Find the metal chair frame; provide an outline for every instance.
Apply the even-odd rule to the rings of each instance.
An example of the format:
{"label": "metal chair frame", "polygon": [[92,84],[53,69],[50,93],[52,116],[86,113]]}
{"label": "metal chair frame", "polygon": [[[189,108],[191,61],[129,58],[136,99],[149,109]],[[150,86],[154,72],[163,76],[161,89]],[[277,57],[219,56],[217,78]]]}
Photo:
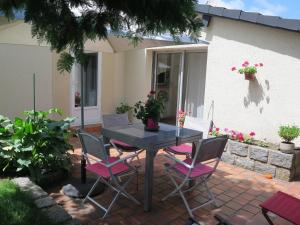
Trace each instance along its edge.
{"label": "metal chair frame", "polygon": [[[128,113],[123,113],[125,114],[113,114],[103,115],[103,127],[108,127],[121,125],[125,125],[130,124],[128,117]],[[140,159],[138,155],[142,152],[145,150],[141,149],[139,150],[135,150],[129,151],[131,150],[125,150],[117,146],[113,141],[109,140],[110,145],[115,149],[118,151],[119,156],[123,155],[123,152],[134,152],[137,154],[136,157],[132,158],[130,159],[129,163],[131,163],[134,159],[135,158],[137,158],[138,161],[140,166],[142,165]],[[115,119],[115,121],[112,120]]]}
{"label": "metal chair frame", "polygon": [[[165,171],[171,180],[175,187],[176,188],[161,200],[164,201],[170,197],[177,195],[180,195],[188,212],[190,217],[194,218],[193,211],[212,203],[217,207],[216,201],[214,195],[209,189],[207,183],[208,180],[212,175],[215,171],[219,163],[227,141],[227,136],[221,136],[223,137],[212,138],[199,141],[199,144],[197,148],[191,164],[188,164],[178,159],[171,153],[165,154],[165,157],[175,162],[173,165],[165,164]],[[184,195],[184,193],[191,191],[200,185],[203,185],[206,190],[208,194],[209,199],[205,202],[197,207],[191,208],[190,207]],[[199,159],[199,154],[201,154],[204,147],[207,144],[219,139],[224,139],[223,144],[222,142],[220,146],[219,152],[216,157],[208,158],[204,158],[203,162],[200,155],[200,162]],[[190,177],[191,174],[196,165],[201,162],[202,165],[210,164],[214,164],[212,167],[212,172],[195,177]],[[187,174],[185,175],[179,172],[174,169],[176,163],[181,164],[189,170]],[[192,186],[189,185],[190,181],[196,181]],[[183,180],[180,182],[178,184],[175,178]],[[183,189],[184,186],[188,186],[188,188],[184,190]]]}
{"label": "metal chair frame", "polygon": [[[207,122],[209,125],[208,130],[201,128],[203,129],[198,128],[200,127],[196,125],[198,124],[194,124],[193,122],[197,123],[197,119],[199,123],[200,119],[195,117],[187,116],[186,119],[187,120],[185,124],[184,123],[184,128],[193,129],[205,132],[204,134],[203,132],[203,139],[207,139],[210,131],[213,127],[213,121],[211,120],[206,120],[208,121],[202,120],[200,121],[204,122]],[[169,148],[165,148],[164,150],[169,154],[176,155],[185,155],[187,159],[192,157],[192,154],[189,152],[178,152],[174,153],[173,151],[169,150]]]}
{"label": "metal chair frame", "polygon": [[[120,195],[120,194],[138,204],[142,204],[124,189],[131,182],[135,174],[137,177],[138,173],[135,167],[130,165],[127,160],[136,157],[137,154],[131,154],[127,156],[110,163],[108,161],[109,157],[106,151],[105,146],[101,138],[96,137],[83,131],[79,131],[77,132],[81,142],[83,150],[83,155],[87,161],[88,165],[91,165],[91,160],[89,155],[96,157],[100,156],[100,160],[97,160],[97,162],[108,169],[110,175],[108,179],[100,176],[95,173],[98,177],[96,181],[87,195],[84,199],[82,203],[84,204],[88,199],[105,212],[102,218],[106,217],[109,212]],[[99,182],[101,182],[105,184],[109,187],[114,191],[117,192],[113,198],[113,199],[107,208],[102,205],[96,201],[90,196],[96,187]],[[89,153],[87,146],[84,139],[84,136],[88,138],[98,145],[99,150],[99,154],[95,156]],[[112,167],[118,163],[122,163],[126,164],[129,168],[129,170],[118,174],[114,175],[112,171]],[[123,185],[119,182],[120,178],[125,176],[130,176]]]}

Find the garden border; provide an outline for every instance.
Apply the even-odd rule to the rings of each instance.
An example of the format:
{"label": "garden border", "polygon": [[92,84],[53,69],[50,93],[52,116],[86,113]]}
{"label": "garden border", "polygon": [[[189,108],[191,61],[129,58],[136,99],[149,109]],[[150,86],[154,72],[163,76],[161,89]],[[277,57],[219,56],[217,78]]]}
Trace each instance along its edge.
{"label": "garden border", "polygon": [[74,219],[65,211],[63,207],[57,204],[53,198],[48,195],[42,188],[34,183],[27,177],[18,177],[11,180],[21,189],[21,190],[29,194],[33,199],[36,206],[49,217],[49,219],[58,224],[65,225],[81,225],[81,224],[78,220]]}

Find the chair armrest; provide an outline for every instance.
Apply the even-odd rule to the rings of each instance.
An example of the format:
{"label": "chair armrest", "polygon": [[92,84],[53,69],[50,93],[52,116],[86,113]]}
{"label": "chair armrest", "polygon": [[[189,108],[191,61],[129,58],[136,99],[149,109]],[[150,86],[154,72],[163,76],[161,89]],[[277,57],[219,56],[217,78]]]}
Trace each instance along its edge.
{"label": "chair armrest", "polygon": [[121,162],[127,161],[126,160],[137,156],[137,154],[131,154],[125,157],[120,158],[120,159],[108,164],[101,163],[101,164],[106,166],[108,168],[113,166]]}
{"label": "chair armrest", "polygon": [[182,165],[188,168],[189,169],[193,168],[192,167],[192,166],[184,162],[169,154],[165,154],[164,156]]}

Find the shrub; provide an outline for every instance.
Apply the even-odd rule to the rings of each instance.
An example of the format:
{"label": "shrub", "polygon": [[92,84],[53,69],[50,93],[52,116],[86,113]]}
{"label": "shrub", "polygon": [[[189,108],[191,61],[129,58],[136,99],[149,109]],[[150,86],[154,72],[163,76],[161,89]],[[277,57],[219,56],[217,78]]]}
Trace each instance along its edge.
{"label": "shrub", "polygon": [[283,125],[285,126],[280,126],[279,131],[278,133],[281,138],[286,142],[290,142],[296,138],[300,135],[300,128],[294,125],[293,126],[289,125]]}
{"label": "shrub", "polygon": [[118,114],[122,114],[130,111],[134,108],[130,106],[126,103],[121,103],[120,106],[116,107],[116,113]]}
{"label": "shrub", "polygon": [[13,122],[6,117],[0,116],[0,169],[6,174],[11,175],[30,175],[38,183],[42,175],[52,171],[56,171],[62,169],[68,170],[70,167],[70,158],[67,151],[74,148],[68,142],[70,135],[69,126],[74,120],[72,117],[57,121],[49,118],[51,114],[57,114],[62,115],[61,111],[57,109],[51,109],[48,111],[39,111],[35,112],[31,111],[24,112],[25,116],[25,120],[17,117]]}

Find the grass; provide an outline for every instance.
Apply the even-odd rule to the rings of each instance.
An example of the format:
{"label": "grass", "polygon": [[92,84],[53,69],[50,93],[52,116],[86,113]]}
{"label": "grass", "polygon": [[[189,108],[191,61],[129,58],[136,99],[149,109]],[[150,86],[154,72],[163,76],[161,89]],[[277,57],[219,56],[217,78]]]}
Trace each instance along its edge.
{"label": "grass", "polygon": [[0,180],[0,225],[52,225],[56,224],[52,222],[42,213],[42,211],[36,207],[32,198],[28,194],[21,191],[18,186],[11,181],[6,179],[7,180]]}

